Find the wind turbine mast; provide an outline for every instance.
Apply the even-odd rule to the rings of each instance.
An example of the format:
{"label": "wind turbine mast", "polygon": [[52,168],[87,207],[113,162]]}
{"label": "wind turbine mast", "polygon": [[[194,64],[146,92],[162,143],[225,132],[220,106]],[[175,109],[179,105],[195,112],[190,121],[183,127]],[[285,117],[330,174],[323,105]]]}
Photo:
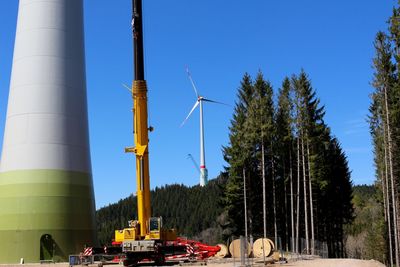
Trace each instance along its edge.
{"label": "wind turbine mast", "polygon": [[204,136],[204,132],[203,113],[203,108],[202,97],[199,97],[200,113],[200,186],[204,186],[207,184],[208,180],[208,171],[206,167],[205,159],[205,155]]}

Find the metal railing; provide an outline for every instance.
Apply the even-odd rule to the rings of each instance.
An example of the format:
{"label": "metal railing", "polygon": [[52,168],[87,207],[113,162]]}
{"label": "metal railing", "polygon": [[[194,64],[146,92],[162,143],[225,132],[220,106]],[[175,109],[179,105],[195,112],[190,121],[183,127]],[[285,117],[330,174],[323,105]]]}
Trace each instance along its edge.
{"label": "metal railing", "polygon": [[95,263],[94,262],[94,256],[92,255],[70,255],[69,258],[69,266],[82,265],[86,265]]}

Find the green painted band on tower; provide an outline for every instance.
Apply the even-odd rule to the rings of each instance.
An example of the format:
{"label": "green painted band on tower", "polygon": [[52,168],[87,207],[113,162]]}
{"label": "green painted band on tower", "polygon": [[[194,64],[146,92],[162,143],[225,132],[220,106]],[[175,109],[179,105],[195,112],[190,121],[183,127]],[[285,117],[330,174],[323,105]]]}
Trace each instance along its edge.
{"label": "green painted band on tower", "polygon": [[42,260],[67,261],[70,254],[79,254],[86,245],[90,246],[97,245],[95,222],[95,209],[92,176],[88,174],[79,172],[56,170],[24,170],[0,173],[0,263],[19,263],[21,258],[26,262],[38,262]]}

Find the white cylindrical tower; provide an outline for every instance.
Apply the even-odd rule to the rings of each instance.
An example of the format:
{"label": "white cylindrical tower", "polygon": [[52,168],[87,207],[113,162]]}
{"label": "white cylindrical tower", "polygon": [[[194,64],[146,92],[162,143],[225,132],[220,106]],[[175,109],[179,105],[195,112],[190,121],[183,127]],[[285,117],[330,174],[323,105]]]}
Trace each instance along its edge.
{"label": "white cylindrical tower", "polygon": [[208,172],[206,166],[205,159],[205,155],[204,136],[204,132],[203,113],[203,105],[202,100],[201,98],[199,102],[200,106],[200,186],[205,186],[208,182]]}
{"label": "white cylindrical tower", "polygon": [[27,262],[37,262],[41,260],[67,260],[69,254],[75,254],[82,250],[85,245],[93,245],[96,241],[94,213],[95,209],[88,134],[83,21],[83,0],[20,0],[5,130],[0,168],[0,263],[18,263],[22,257]]}

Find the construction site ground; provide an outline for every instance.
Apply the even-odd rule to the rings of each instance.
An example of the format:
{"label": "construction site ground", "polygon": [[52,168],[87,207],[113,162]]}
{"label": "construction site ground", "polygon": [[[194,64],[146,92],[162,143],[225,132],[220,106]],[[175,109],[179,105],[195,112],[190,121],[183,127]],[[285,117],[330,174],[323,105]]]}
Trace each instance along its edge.
{"label": "construction site ground", "polygon": [[[385,267],[385,265],[377,261],[373,260],[344,259],[324,259],[317,258],[313,259],[290,260],[287,262],[272,263],[270,260],[265,266],[278,266],[287,267],[291,266],[296,267]],[[217,262],[209,261],[207,266],[212,267],[237,267],[242,266],[240,261],[238,258],[235,262],[231,260],[225,263],[221,262]],[[254,267],[264,266],[262,260],[253,259],[252,261],[250,258],[250,262],[246,262],[246,266],[256,266]]]}
{"label": "construction site ground", "polygon": [[[343,259],[309,259],[303,260],[290,261],[286,263],[283,262],[279,263],[267,263],[265,266],[300,267],[382,267],[386,266],[377,261],[371,260]],[[169,264],[165,266],[192,266],[197,267],[201,266],[216,267],[242,267],[240,259],[232,260],[234,259],[228,259],[224,260],[209,260],[207,263],[203,262],[184,263],[182,264],[176,263],[176,265]],[[50,264],[0,264],[0,267],[4,266],[11,267],[69,267],[69,263],[52,263]],[[246,266],[253,266],[258,267],[264,265],[262,261],[255,259],[248,259],[251,261],[246,262]],[[103,266],[102,265],[101,263],[94,263],[96,264],[84,265],[82,266],[95,267]],[[111,265],[103,265],[104,266],[122,266],[122,264],[113,264]],[[152,266],[151,264],[147,264],[143,266]]]}

